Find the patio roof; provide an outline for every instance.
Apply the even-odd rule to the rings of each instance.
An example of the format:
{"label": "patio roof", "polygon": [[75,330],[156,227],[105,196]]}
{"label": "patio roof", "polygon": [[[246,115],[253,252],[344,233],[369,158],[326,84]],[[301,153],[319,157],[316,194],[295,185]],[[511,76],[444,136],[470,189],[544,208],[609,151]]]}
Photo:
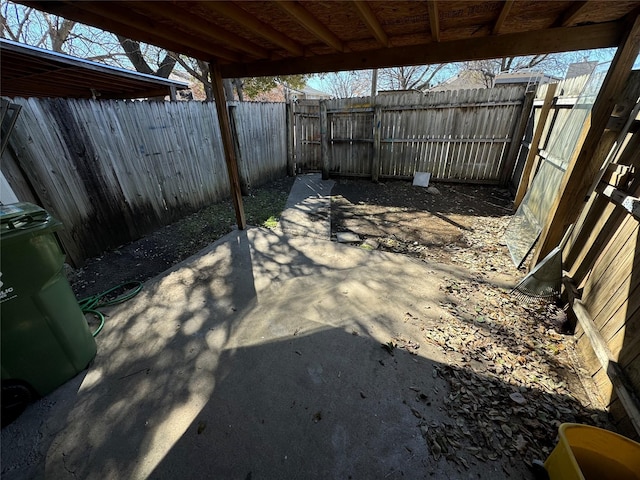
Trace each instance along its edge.
{"label": "patio roof", "polygon": [[189,87],[187,83],[162,78],[109,66],[59,53],[49,51],[0,38],[0,55],[1,95],[9,97],[49,97],[109,99],[142,98],[170,95],[172,90],[181,90]]}
{"label": "patio roof", "polygon": [[29,6],[207,61],[217,61],[222,77],[238,77],[306,73],[446,62],[617,46],[624,29],[620,23],[625,16],[640,7],[640,1],[453,1],[404,1],[382,2],[350,1],[335,2],[317,1],[247,1],[243,2],[215,1],[164,2],[158,1],[81,1],[19,1]]}

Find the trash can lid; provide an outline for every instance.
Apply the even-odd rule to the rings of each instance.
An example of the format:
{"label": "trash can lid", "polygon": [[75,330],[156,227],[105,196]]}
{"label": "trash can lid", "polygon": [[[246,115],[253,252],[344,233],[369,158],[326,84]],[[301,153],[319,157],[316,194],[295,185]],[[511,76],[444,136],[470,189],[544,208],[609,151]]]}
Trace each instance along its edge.
{"label": "trash can lid", "polygon": [[63,224],[54,218],[44,209],[36,205],[25,202],[10,204],[0,206],[0,238],[4,241],[27,234],[39,234],[52,232],[61,228]]}

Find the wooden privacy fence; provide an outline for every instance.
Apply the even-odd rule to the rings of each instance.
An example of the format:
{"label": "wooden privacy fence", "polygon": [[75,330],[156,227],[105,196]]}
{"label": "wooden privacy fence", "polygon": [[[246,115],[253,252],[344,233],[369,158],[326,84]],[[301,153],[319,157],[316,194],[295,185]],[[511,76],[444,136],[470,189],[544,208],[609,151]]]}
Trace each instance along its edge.
{"label": "wooden privacy fence", "polygon": [[[195,102],[137,102],[18,98],[12,100],[23,107],[2,159],[2,170],[19,199],[39,203],[66,224],[60,238],[71,260],[77,264],[92,256],[137,238],[229,195],[229,184],[214,104]],[[241,103],[231,108],[238,132],[238,145],[241,159],[240,170],[244,184],[259,184],[285,174],[287,165],[286,110],[284,104]]]}
{"label": "wooden privacy fence", "polygon": [[[637,438],[640,434],[640,292],[640,82],[640,71],[635,70],[615,99],[615,107],[604,132],[599,139],[598,148],[590,154],[592,160],[600,169],[594,191],[589,191],[589,199],[574,198],[577,207],[582,209],[562,251],[565,289],[571,307],[570,318],[577,322],[576,343],[582,364],[595,382],[596,390],[611,414],[618,430],[628,436]],[[583,146],[591,119],[590,112],[606,72],[598,67],[593,74],[539,87],[526,135],[522,142],[521,158],[513,176],[517,190],[516,202],[521,204],[505,233],[505,239],[511,251],[513,244],[525,244],[520,257],[525,257],[554,210],[564,181]],[[555,222],[554,227],[566,232],[568,226]]]}
{"label": "wooden privacy fence", "polygon": [[[540,85],[535,91],[533,107],[530,112],[525,131],[521,138],[516,164],[509,187],[516,196],[516,206],[518,206],[541,162],[545,162],[549,155],[549,146],[556,142],[561,129],[555,127],[564,125],[570,115],[571,110],[578,100],[590,78],[590,74],[563,80],[556,84],[550,84]],[[524,183],[519,182],[524,178]]]}
{"label": "wooden privacy fence", "polygon": [[512,258],[516,266],[520,266],[536,243],[559,192],[563,179],[572,159],[573,153],[581,148],[585,130],[592,107],[606,71],[600,70],[590,75],[563,81],[558,84],[540,85],[536,97],[545,101],[535,100],[534,107],[541,104],[541,109],[535,108],[529,120],[529,127],[522,143],[521,154],[516,167],[514,177],[520,179],[514,201],[517,211],[504,234]]}
{"label": "wooden privacy fence", "polygon": [[518,151],[519,143],[511,140],[521,134],[525,87],[515,87],[423,93],[403,92],[382,94],[373,98],[343,99],[320,101],[301,101],[293,105],[296,165],[299,171],[322,171],[326,176],[331,174],[377,178],[411,178],[416,171],[430,172],[435,179],[442,180],[500,184],[510,177]]}

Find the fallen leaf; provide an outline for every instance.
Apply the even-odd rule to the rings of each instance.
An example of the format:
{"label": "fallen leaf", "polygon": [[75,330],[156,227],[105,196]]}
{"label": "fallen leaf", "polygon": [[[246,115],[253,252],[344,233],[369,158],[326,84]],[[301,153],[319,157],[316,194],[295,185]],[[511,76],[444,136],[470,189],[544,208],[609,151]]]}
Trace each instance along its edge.
{"label": "fallen leaf", "polygon": [[516,403],[520,405],[524,405],[527,401],[524,397],[523,395],[518,392],[514,392],[509,395],[510,398]]}
{"label": "fallen leaf", "polygon": [[197,429],[197,433],[198,435],[202,434],[205,429],[206,429],[207,423],[206,421],[199,421]]}

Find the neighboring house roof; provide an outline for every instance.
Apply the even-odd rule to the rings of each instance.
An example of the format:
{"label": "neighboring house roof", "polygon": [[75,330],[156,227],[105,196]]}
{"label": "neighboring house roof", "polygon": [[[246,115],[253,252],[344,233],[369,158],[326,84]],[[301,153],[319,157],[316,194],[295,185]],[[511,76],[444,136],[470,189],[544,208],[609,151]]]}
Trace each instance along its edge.
{"label": "neighboring house roof", "polygon": [[144,98],[169,95],[172,88],[178,90],[190,88],[187,83],[171,80],[114,67],[22,44],[0,38],[0,95],[10,97],[50,97],[116,99]]}
{"label": "neighboring house roof", "polygon": [[[300,100],[307,99],[311,100],[324,99],[328,99],[332,98],[332,95],[318,90],[311,87],[306,86],[301,89],[288,88],[290,98],[294,97]],[[263,92],[251,98],[251,101],[270,102],[283,102],[287,100],[287,97],[285,93],[285,88],[283,85],[279,85],[274,88],[266,92]]]}
{"label": "neighboring house roof", "polygon": [[494,80],[494,86],[509,84],[545,84],[561,80],[556,77],[548,75],[542,72],[534,71],[518,71],[520,72],[504,73],[497,74]]}
{"label": "neighboring house roof", "polygon": [[584,61],[582,62],[577,62],[569,64],[565,79],[573,78],[585,75],[590,75],[599,63],[596,61]]}
{"label": "neighboring house roof", "polygon": [[450,90],[473,89],[488,88],[484,76],[481,72],[473,70],[463,70],[458,74],[427,90],[430,91],[446,91]]}
{"label": "neighboring house roof", "polygon": [[318,90],[308,86],[306,86],[300,90],[295,90],[302,93],[306,99],[325,99],[332,98],[331,94]]}

